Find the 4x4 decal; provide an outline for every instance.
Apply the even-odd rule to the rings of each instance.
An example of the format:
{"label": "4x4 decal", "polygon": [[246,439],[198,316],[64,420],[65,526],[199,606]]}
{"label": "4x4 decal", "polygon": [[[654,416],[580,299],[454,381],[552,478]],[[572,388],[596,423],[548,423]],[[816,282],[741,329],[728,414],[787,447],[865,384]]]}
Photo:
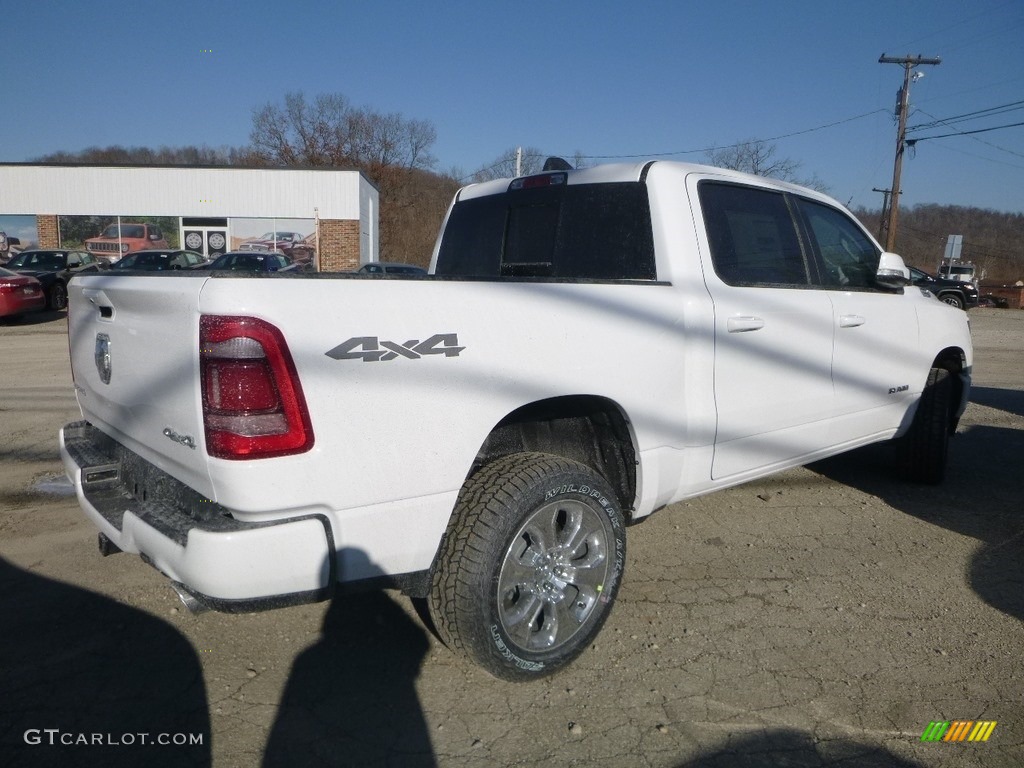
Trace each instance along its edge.
{"label": "4x4 decal", "polygon": [[377,362],[394,360],[400,356],[410,359],[417,359],[427,355],[443,355],[447,357],[456,357],[466,348],[459,345],[457,334],[436,334],[423,341],[413,339],[400,344],[392,341],[380,340],[376,337],[352,337],[324,354],[336,360],[360,359],[364,362]]}

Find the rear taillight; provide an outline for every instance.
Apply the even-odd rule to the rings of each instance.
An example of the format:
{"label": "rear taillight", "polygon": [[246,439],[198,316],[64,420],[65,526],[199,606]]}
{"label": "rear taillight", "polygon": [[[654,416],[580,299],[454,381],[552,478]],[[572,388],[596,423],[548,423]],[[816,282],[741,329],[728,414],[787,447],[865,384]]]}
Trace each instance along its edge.
{"label": "rear taillight", "polygon": [[257,318],[207,315],[200,319],[200,359],[203,411],[207,448],[211,456],[227,459],[253,459],[301,453],[312,449],[314,438],[308,412],[294,363],[282,334],[276,327]]}

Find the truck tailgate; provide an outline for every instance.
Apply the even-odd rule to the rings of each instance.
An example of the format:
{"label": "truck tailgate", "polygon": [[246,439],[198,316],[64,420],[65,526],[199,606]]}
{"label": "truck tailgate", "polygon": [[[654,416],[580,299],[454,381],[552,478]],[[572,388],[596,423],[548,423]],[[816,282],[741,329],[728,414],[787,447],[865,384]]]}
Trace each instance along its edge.
{"label": "truck tailgate", "polygon": [[69,341],[76,394],[85,419],[157,467],[202,493],[211,492],[207,460],[201,449],[203,428],[198,366],[199,296],[209,277],[197,274],[188,276],[136,276],[114,275],[79,276],[69,284]]}

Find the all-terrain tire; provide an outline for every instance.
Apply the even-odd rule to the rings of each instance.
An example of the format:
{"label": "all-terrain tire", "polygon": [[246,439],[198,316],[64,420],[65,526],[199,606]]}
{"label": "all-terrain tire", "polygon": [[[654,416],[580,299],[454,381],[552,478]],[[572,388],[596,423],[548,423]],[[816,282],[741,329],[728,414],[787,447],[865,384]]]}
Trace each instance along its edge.
{"label": "all-terrain tire", "polygon": [[908,480],[928,484],[938,484],[943,481],[948,461],[948,447],[950,431],[953,386],[950,372],[940,368],[931,368],[911,426],[907,433],[897,441],[897,454],[902,472]]}
{"label": "all-terrain tire", "polygon": [[473,475],[461,489],[432,577],[429,610],[439,636],[451,649],[465,654],[496,677],[516,681],[541,678],[567,665],[589,646],[607,618],[618,591],[625,562],[625,525],[618,501],[605,479],[590,467],[568,459],[541,453],[521,453],[499,458]]}

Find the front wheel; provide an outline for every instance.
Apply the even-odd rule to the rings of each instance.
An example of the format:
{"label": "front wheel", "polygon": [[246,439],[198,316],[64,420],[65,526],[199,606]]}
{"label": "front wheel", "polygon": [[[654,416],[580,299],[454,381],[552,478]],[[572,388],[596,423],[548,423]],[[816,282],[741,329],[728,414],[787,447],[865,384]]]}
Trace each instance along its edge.
{"label": "front wheel", "polygon": [[948,448],[952,402],[952,383],[950,371],[939,368],[931,368],[911,426],[907,433],[897,441],[898,458],[904,475],[910,480],[928,484],[939,484],[944,480],[948,457]]}
{"label": "front wheel", "polygon": [[941,294],[940,300],[947,304],[958,309],[963,309],[964,305],[964,301],[958,294],[952,293]]}
{"label": "front wheel", "polygon": [[469,656],[496,677],[512,680],[529,680],[551,674],[571,662],[589,645],[606,620],[619,587],[625,562],[625,528],[618,502],[604,478],[588,466],[546,453],[520,453],[498,459],[472,476],[462,488],[434,572],[428,606],[439,635],[448,646]]}

